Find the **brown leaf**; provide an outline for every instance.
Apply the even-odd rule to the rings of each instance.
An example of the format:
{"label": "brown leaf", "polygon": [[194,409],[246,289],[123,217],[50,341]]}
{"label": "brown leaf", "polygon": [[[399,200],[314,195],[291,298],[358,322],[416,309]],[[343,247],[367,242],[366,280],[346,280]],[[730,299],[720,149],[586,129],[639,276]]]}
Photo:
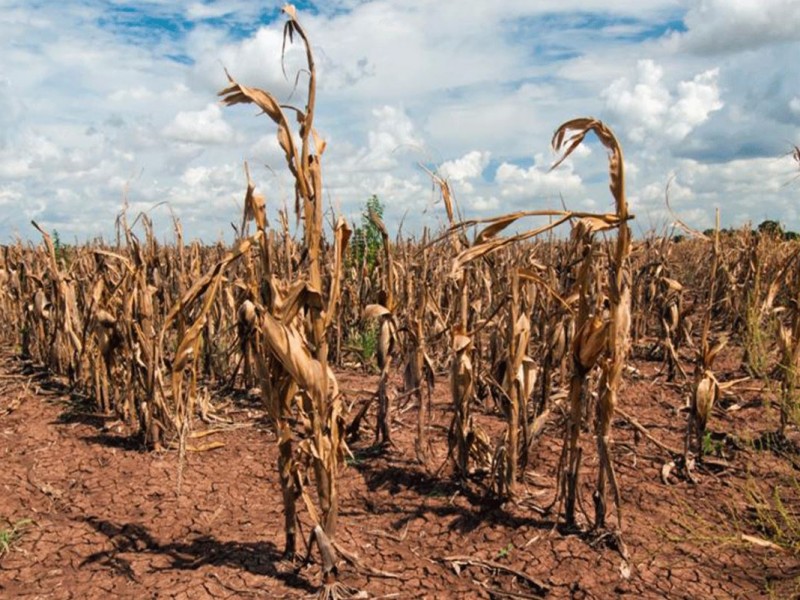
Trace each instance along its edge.
{"label": "brown leaf", "polygon": [[391,316],[392,313],[385,307],[379,304],[370,304],[365,307],[364,312],[364,318],[369,319],[376,319],[387,316]]}
{"label": "brown leaf", "polygon": [[552,148],[563,155],[554,163],[550,170],[557,168],[583,141],[589,132],[593,131],[597,137],[609,151],[609,169],[610,189],[617,206],[617,213],[621,219],[627,219],[628,213],[624,187],[624,165],[621,147],[613,133],[605,124],[594,118],[577,118],[562,124],[556,131],[552,139]]}
{"label": "brown leaf", "polygon": [[282,8],[282,12],[286,14],[290,19],[296,21],[297,19],[297,14],[295,6],[291,4],[287,3]]}

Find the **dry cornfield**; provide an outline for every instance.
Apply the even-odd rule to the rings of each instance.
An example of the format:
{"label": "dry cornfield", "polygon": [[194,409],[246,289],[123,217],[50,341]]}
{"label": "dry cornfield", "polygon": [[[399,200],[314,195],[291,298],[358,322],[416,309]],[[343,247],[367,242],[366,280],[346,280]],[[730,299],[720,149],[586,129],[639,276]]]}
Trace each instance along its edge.
{"label": "dry cornfield", "polygon": [[[293,237],[284,211],[277,229],[267,222],[266,203],[244,165],[244,211],[232,246],[186,244],[178,220],[172,245],[158,243],[148,216],[119,214],[116,242],[61,247],[35,222],[43,243],[4,246],[0,260],[0,331],[5,347],[0,412],[4,433],[4,516],[33,519],[0,561],[0,591],[72,597],[96,594],[301,597],[489,597],[494,598],[573,597],[786,597],[799,591],[800,519],[797,376],[800,354],[800,245],[753,231],[699,233],[680,221],[679,231],[632,239],[622,149],[607,123],[581,117],[558,126],[551,144],[562,162],[591,134],[609,150],[610,210],[607,214],[536,209],[477,220],[463,220],[448,181],[433,172],[449,227],[417,237],[393,236],[378,214],[369,215],[383,242],[374,263],[350,248],[351,226],[341,217],[326,231],[323,212],[325,142],[315,128],[316,72],[312,47],[292,8],[287,6],[286,43],[299,39],[306,52],[308,84],[303,108],[286,108],[270,93],[234,80],[219,94],[224,105],[253,104],[272,122],[294,184],[299,235]],[[366,337],[374,337],[375,359],[363,353]]]}

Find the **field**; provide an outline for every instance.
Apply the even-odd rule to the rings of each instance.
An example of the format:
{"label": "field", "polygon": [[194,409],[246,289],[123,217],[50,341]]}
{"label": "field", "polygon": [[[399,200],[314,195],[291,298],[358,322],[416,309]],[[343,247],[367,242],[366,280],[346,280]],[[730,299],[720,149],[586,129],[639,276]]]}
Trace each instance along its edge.
{"label": "field", "polygon": [[[776,536],[754,512],[759,497],[774,508],[778,496],[795,515],[798,508],[795,457],[787,457],[753,443],[777,426],[777,415],[763,406],[764,394],[745,392],[734,397],[742,409],[720,411],[714,429],[737,433],[741,449],[721,440],[726,465],[699,476],[697,485],[675,477],[665,486],[660,473],[670,457],[642,437],[622,418],[615,422],[615,462],[623,491],[628,559],[582,532],[572,534],[556,529],[556,514],[541,514],[553,497],[552,482],[561,440],[557,421],[546,429],[518,501],[501,506],[484,498],[479,485],[460,486],[448,469],[434,477],[415,462],[413,444],[414,408],[395,419],[395,446],[385,454],[371,453],[369,444],[353,444],[355,458],[341,473],[341,544],[360,557],[361,568],[342,562],[340,579],[376,598],[454,597],[475,598],[539,597],[540,591],[513,574],[520,571],[546,588],[551,598],[728,598],[791,597],[797,593],[800,569],[795,551],[757,541]],[[275,437],[257,402],[240,396],[219,412],[233,422],[208,438],[225,443],[222,448],[188,455],[181,495],[176,494],[176,453],[149,453],[119,430],[119,424],[74,401],[45,374],[6,354],[2,364],[3,416],[1,436],[3,517],[9,521],[31,519],[0,564],[0,584],[4,597],[79,598],[106,597],[235,597],[298,598],[312,595],[319,581],[319,567],[311,566],[296,573],[280,559],[283,535]],[[636,362],[641,374],[627,384],[620,404],[661,441],[680,447],[685,427],[681,396],[673,389],[651,381],[657,364]],[[435,465],[445,460],[450,406],[446,381],[438,381],[433,399]],[[343,387],[375,387],[378,379],[350,372],[340,378]],[[737,352],[723,356],[721,376],[737,376]],[[487,414],[486,427],[502,428],[502,420]],[[475,561],[474,566],[445,560],[455,556]],[[483,560],[510,569],[505,571],[480,566]],[[373,575],[382,570],[398,577]],[[307,533],[311,523],[301,515]]]}
{"label": "field", "polygon": [[800,596],[800,404],[800,243],[775,227],[698,231],[677,219],[673,230],[632,239],[622,148],[606,123],[581,117],[558,126],[552,142],[560,164],[591,135],[607,149],[611,213],[580,213],[562,209],[526,211],[465,221],[448,182],[431,170],[449,226],[415,236],[392,235],[383,220],[380,199],[370,200],[358,227],[325,212],[322,159],[326,144],[313,127],[316,77],[311,45],[290,6],[284,35],[307,49],[306,106],[294,109],[233,79],[220,94],[224,105],[253,104],[272,122],[294,183],[296,232],[285,209],[274,227],[267,221],[266,203],[245,167],[244,206],[232,245],[187,243],[177,218],[171,244],[159,243],[148,215],[118,215],[115,240],[68,246],[35,222],[41,244],[16,242],[0,252],[0,441],[3,500],[0,516],[0,592],[4,597],[83,598],[93,597],[551,598],[748,598]]}

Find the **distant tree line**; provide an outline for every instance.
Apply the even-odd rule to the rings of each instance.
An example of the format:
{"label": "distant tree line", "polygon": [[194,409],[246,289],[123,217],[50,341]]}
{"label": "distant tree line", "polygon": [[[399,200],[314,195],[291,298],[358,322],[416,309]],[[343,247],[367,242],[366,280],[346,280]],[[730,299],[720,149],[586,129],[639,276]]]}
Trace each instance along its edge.
{"label": "distant tree line", "polygon": [[[775,220],[765,220],[757,226],[756,231],[759,235],[774,237],[778,237],[786,241],[800,239],[800,233],[794,231],[786,230],[780,222]],[[721,228],[719,233],[723,236],[731,236],[743,230],[748,229],[748,226],[737,228]],[[715,233],[713,227],[703,230],[703,234],[707,236],[711,236]],[[673,241],[678,242],[682,241],[685,237],[684,235],[675,235]]]}

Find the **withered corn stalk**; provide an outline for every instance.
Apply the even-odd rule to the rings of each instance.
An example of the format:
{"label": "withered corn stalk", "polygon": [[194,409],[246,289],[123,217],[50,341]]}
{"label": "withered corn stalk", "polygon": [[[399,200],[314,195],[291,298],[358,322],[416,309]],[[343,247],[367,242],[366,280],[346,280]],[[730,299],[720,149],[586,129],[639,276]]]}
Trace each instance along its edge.
{"label": "withered corn stalk", "polygon": [[575,244],[575,254],[582,257],[578,273],[578,309],[575,316],[576,331],[571,350],[571,371],[568,396],[569,414],[564,434],[564,442],[558,468],[556,501],[563,500],[566,525],[572,528],[575,524],[575,511],[578,498],[578,487],[582,452],[579,443],[580,432],[583,425],[584,406],[587,394],[588,375],[595,366],[602,350],[607,332],[607,326],[598,310],[597,301],[592,301],[594,291],[592,285],[595,271],[594,260],[594,246],[591,231],[580,221],[573,229],[572,234]]}
{"label": "withered corn stalk", "polygon": [[[568,140],[562,161],[578,146],[589,131],[594,131],[610,151],[611,190],[617,204],[615,214],[599,214],[564,211],[522,211],[489,219],[464,222],[451,227],[450,232],[459,231],[466,226],[484,224],[474,243],[456,255],[451,271],[454,276],[462,274],[466,265],[516,243],[523,242],[575,219],[574,237],[579,260],[578,293],[579,308],[576,317],[576,338],[573,344],[573,372],[570,382],[571,413],[559,473],[559,493],[555,501],[566,498],[568,523],[573,525],[580,457],[578,438],[582,421],[587,375],[603,356],[603,386],[598,411],[598,448],[601,464],[598,482],[598,518],[600,527],[605,524],[605,481],[610,481],[619,512],[619,497],[608,447],[610,440],[610,424],[622,371],[629,345],[630,309],[630,279],[627,262],[630,249],[630,232],[627,226],[628,214],[624,194],[622,156],[614,135],[600,122],[592,119],[578,119],[561,125],[554,138],[554,147],[562,150],[565,135],[574,129],[578,131]],[[505,438],[495,452],[495,484],[501,482],[499,489],[505,496],[513,489],[519,433],[521,422],[518,411],[520,387],[532,392],[532,385],[515,385],[507,388],[518,398],[511,401]],[[600,278],[594,264],[594,233],[619,228],[618,240],[614,251],[609,253],[606,278]],[[525,323],[514,319],[514,309],[510,309],[509,323],[513,341],[508,366],[513,369],[525,363],[528,341]],[[548,224],[504,238],[498,237],[499,233],[520,219],[533,216],[552,217]],[[459,360],[453,363],[451,374],[458,372],[468,357],[466,352],[472,341],[458,329],[456,350]],[[540,278],[528,275],[550,294],[555,295]],[[509,381],[519,381],[516,370],[509,373]],[[600,294],[602,281],[607,281],[604,294]],[[609,314],[602,314],[605,303]],[[613,329],[614,337],[608,335]]]}
{"label": "withered corn stalk", "polygon": [[395,316],[395,297],[394,264],[387,230],[379,215],[370,210],[369,219],[377,228],[381,235],[384,258],[382,269],[382,295],[385,299],[383,304],[376,304],[368,305],[365,309],[365,316],[369,319],[379,319],[379,330],[377,352],[377,360],[380,371],[380,377],[378,389],[378,410],[375,434],[375,444],[386,445],[391,444],[391,399],[388,388],[389,372],[397,344],[397,324]]}
{"label": "withered corn stalk", "polygon": [[[799,249],[792,251],[790,256],[784,259],[783,264],[770,287],[767,297],[762,305],[761,315],[771,309],[777,295],[778,287],[782,281],[788,293],[785,302],[789,315],[789,323],[780,323],[778,332],[780,356],[777,373],[781,383],[779,437],[785,439],[786,429],[789,424],[800,425],[800,404],[797,397],[798,379],[800,372],[800,267],[798,263]],[[800,147],[794,146],[791,156],[800,166]],[[791,266],[795,267],[794,274],[790,275]]]}
{"label": "withered corn stalk", "polygon": [[[427,288],[429,271],[427,250],[423,250],[420,263],[416,266],[416,277],[406,277],[406,296],[410,305],[405,345],[406,363],[404,377],[405,391],[413,393],[418,405],[417,432],[415,443],[416,458],[422,465],[427,466],[429,458],[429,442],[427,434],[430,416],[429,411],[434,383],[434,374],[430,359],[427,354],[425,322],[428,293]],[[423,398],[423,386],[427,393]],[[426,235],[423,239],[424,247]]]}
{"label": "withered corn stalk", "polygon": [[701,338],[695,361],[695,372],[692,392],[690,400],[690,411],[686,434],[684,463],[688,471],[692,432],[696,433],[696,451],[698,458],[702,459],[704,451],[703,439],[711,412],[720,395],[720,385],[713,372],[713,363],[720,350],[726,345],[727,338],[723,337],[712,347],[710,338],[712,317],[717,296],[717,277],[720,260],[719,211],[717,211],[716,226],[713,237],[710,241],[712,252],[711,273],[706,308],[703,318]]}
{"label": "withered corn stalk", "polygon": [[709,341],[710,325],[710,311],[708,311],[705,320],[701,339],[696,360],[694,385],[690,403],[690,413],[686,437],[686,454],[688,455],[692,430],[696,435],[696,450],[698,457],[702,459],[704,448],[703,439],[711,412],[719,397],[720,391],[720,386],[712,370],[715,357],[724,344],[724,340],[712,348]]}
{"label": "withered corn stalk", "polygon": [[52,284],[53,301],[48,301],[39,296],[40,300],[35,300],[37,312],[44,318],[46,309],[44,304],[52,304],[52,313],[48,310],[47,317],[52,316],[55,327],[51,341],[51,361],[59,372],[68,374],[72,382],[76,376],[79,368],[78,358],[81,353],[83,345],[78,334],[82,329],[77,309],[75,295],[74,284],[69,277],[64,275],[59,267],[53,242],[49,234],[38,226],[37,222],[32,222],[33,226],[42,234],[46,248],[49,274]]}
{"label": "withered corn stalk", "polygon": [[[599,463],[597,486],[594,496],[595,506],[595,528],[604,528],[606,524],[606,486],[610,484],[617,510],[618,528],[622,526],[621,500],[610,453],[611,434],[610,427],[616,405],[623,370],[630,347],[631,301],[629,260],[631,241],[628,210],[624,184],[624,165],[621,147],[610,129],[599,120],[583,118],[563,123],[553,136],[553,148],[563,153],[556,166],[569,156],[589,132],[593,132],[609,151],[610,190],[615,202],[615,222],[584,219],[577,234],[584,239],[584,260],[581,266],[579,304],[573,353],[573,374],[570,383],[570,412],[569,435],[565,438],[566,466],[559,492],[565,495],[565,518],[568,526],[574,526],[581,452],[577,444],[581,423],[581,404],[585,394],[586,376],[598,361],[601,369],[596,418],[596,432]],[[617,228],[617,239],[613,249],[609,249],[605,278],[597,275],[593,284],[592,252],[594,232]],[[590,297],[592,284],[598,297],[591,315]]]}
{"label": "withered corn stalk", "polygon": [[[346,448],[342,434],[342,407],[335,376],[328,365],[329,346],[327,331],[336,318],[341,288],[341,277],[346,249],[351,232],[343,218],[336,224],[332,277],[326,291],[322,275],[323,203],[321,160],[326,145],[313,128],[316,93],[316,70],[311,46],[305,31],[297,20],[294,6],[287,5],[282,9],[288,18],[284,31],[284,40],[298,34],[304,45],[306,53],[308,84],[305,109],[293,108],[299,125],[298,146],[282,106],[271,93],[241,85],[229,76],[231,85],[220,93],[225,104],[254,103],[277,125],[278,141],[285,155],[287,165],[295,180],[296,211],[303,222],[303,240],[307,257],[304,273],[298,270],[286,296],[270,298],[258,323],[258,349],[268,349],[272,359],[268,365],[264,356],[258,352],[259,372],[263,392],[279,434],[281,483],[283,487],[286,518],[286,555],[294,554],[295,533],[290,518],[295,497],[302,497],[312,518],[320,527],[314,529],[323,562],[323,595],[337,594],[336,569],[328,541],[335,538],[338,510],[337,477],[340,463]],[[304,424],[304,435],[290,458],[292,431],[287,422],[289,404],[298,394],[300,401],[294,407]],[[320,509],[319,514],[302,485],[303,464],[309,464],[314,475]],[[310,339],[306,339],[304,323],[310,331]]]}
{"label": "withered corn stalk", "polygon": [[[232,251],[228,253],[214,265],[213,269],[200,278],[171,310],[162,327],[157,348],[163,348],[165,335],[180,312],[202,298],[202,302],[198,314],[178,338],[177,348],[171,367],[171,382],[174,411],[171,416],[173,428],[179,434],[179,470],[178,487],[179,493],[182,479],[182,467],[186,449],[186,442],[195,410],[198,393],[198,362],[201,356],[200,349],[209,315],[219,292],[225,271],[230,264],[249,252],[251,245],[262,237],[262,232],[258,232],[252,239],[245,239]],[[190,372],[188,386],[184,383],[186,371]]]}
{"label": "withered corn stalk", "polygon": [[[453,415],[448,433],[448,455],[453,457],[458,477],[465,478],[470,474],[470,458],[474,455],[480,467],[490,465],[491,457],[487,450],[486,435],[475,423],[471,414],[472,407],[475,397],[475,374],[473,369],[472,356],[474,349],[473,340],[469,334],[470,302],[470,269],[466,262],[451,270],[451,281],[454,285],[457,296],[457,316],[454,315],[455,323],[451,329],[451,349],[449,374],[451,398],[453,406]],[[454,223],[454,200],[449,183],[446,179],[431,171],[427,171],[440,192],[451,228],[451,233],[457,234],[448,238],[454,252],[459,253],[465,244],[462,228]]]}
{"label": "withered corn stalk", "polygon": [[[797,389],[799,381],[798,376],[800,372],[800,304],[800,268],[796,268],[800,249],[787,260],[776,281],[785,281],[785,287],[789,293],[787,304],[789,316],[788,324],[780,322],[778,332],[779,360],[777,372],[780,383],[780,397],[779,401],[780,419],[778,434],[781,438],[785,438],[786,428],[791,424],[799,424]],[[790,269],[793,264],[796,266],[792,275]]]}
{"label": "withered corn stalk", "polygon": [[[495,492],[499,497],[508,498],[514,496],[519,469],[527,464],[528,432],[527,405],[535,386],[536,378],[536,370],[533,359],[527,354],[531,335],[531,324],[525,304],[521,299],[520,283],[524,276],[519,270],[513,270],[511,276],[511,299],[509,304],[507,330],[508,355],[505,367],[503,386],[507,400],[507,411],[506,416],[507,426],[502,449],[498,455],[502,460],[496,460],[494,472],[495,484]],[[519,453],[524,448],[524,455]]]}
{"label": "withered corn stalk", "polygon": [[670,276],[668,257],[670,250],[670,238],[666,237],[654,242],[652,250],[656,255],[656,259],[640,267],[637,271],[632,288],[632,312],[634,316],[632,327],[632,337],[641,338],[648,332],[649,321],[652,316],[656,316],[658,327],[658,341],[653,344],[648,354],[648,358],[652,358],[659,349],[666,369],[668,381],[673,381],[678,373],[685,379],[686,375],[680,362],[677,351],[685,334],[683,307],[683,296],[684,286],[678,281]]}

